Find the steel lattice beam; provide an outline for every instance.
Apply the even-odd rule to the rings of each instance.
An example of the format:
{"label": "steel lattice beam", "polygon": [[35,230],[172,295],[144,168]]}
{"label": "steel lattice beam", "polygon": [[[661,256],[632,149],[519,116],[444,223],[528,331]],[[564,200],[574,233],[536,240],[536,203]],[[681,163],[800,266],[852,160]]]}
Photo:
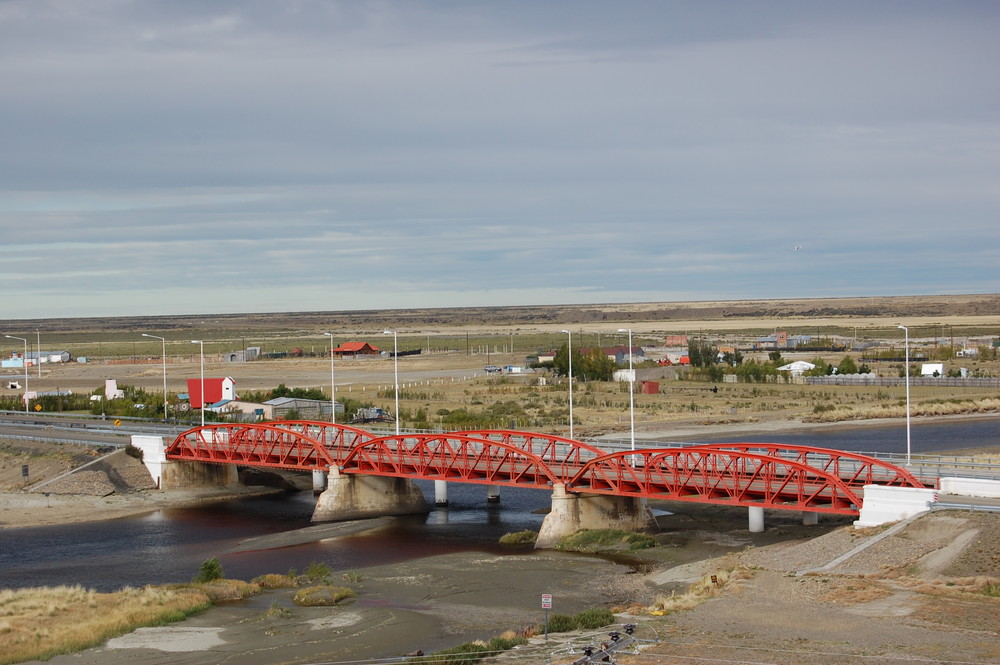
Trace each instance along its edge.
{"label": "steel lattice beam", "polygon": [[177,436],[166,450],[167,459],[290,469],[302,471],[338,468],[341,472],[547,489],[561,483],[573,492],[606,494],[857,515],[861,503],[860,488],[868,483],[923,487],[908,471],[868,456],[816,447],[749,443],[715,444],[673,449],[642,449],[608,454],[592,445],[552,435],[506,430],[489,430],[380,437],[359,428],[315,421],[280,421],[271,423],[212,425],[191,429]]}

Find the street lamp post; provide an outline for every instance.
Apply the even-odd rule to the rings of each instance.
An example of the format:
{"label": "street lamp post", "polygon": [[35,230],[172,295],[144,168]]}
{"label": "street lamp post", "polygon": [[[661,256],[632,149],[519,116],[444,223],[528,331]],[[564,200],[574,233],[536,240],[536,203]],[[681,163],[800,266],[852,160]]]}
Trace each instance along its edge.
{"label": "street lamp post", "polygon": [[41,360],[40,329],[36,329],[36,340],[37,344],[36,349],[36,357],[38,365],[38,378],[42,379]]}
{"label": "street lamp post", "polygon": [[395,434],[400,435],[399,412],[399,393],[398,370],[398,341],[397,332],[386,329],[382,333],[386,335],[392,334],[394,342],[394,386],[395,410],[394,414],[395,428]]}
{"label": "street lamp post", "polygon": [[635,379],[632,356],[632,329],[619,329],[618,332],[628,332],[628,338],[629,371],[630,423],[630,432],[631,450],[635,451],[635,432],[634,409],[634,385]]}
{"label": "street lamp post", "polygon": [[25,395],[24,399],[25,405],[25,413],[29,412],[27,395],[28,391],[28,383],[29,377],[28,372],[27,343],[27,339],[9,335],[5,335],[6,338],[14,339],[22,341],[24,345],[24,350],[22,359],[22,363],[24,370],[24,379],[25,383],[24,390]]}
{"label": "street lamp post", "polygon": [[331,423],[336,424],[336,415],[335,389],[334,358],[333,334],[329,332],[322,333],[330,338],[330,362],[331,384]]}
{"label": "street lamp post", "polygon": [[905,325],[898,325],[898,328],[904,330],[904,350],[906,397],[906,466],[910,466],[911,456],[910,397],[909,360],[908,329]]}
{"label": "street lamp post", "polygon": [[191,340],[192,343],[200,345],[200,364],[201,372],[200,376],[201,408],[201,426],[204,427],[205,423],[205,390],[204,367],[204,344],[203,340]]}
{"label": "street lamp post", "polygon": [[165,423],[168,419],[167,379],[165,346],[165,338],[159,336],[143,333],[142,336],[150,338],[159,339],[162,344],[162,357],[163,390],[164,418]]}
{"label": "street lamp post", "polygon": [[572,334],[570,330],[563,329],[561,332],[568,334],[568,367],[569,389],[569,438],[574,439],[573,409],[573,383],[572,360]]}

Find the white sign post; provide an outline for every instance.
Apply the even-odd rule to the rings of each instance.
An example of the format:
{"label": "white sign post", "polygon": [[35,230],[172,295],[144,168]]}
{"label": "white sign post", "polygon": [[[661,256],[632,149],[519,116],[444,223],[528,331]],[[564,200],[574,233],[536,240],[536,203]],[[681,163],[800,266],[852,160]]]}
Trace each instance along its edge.
{"label": "white sign post", "polygon": [[548,640],[548,610],[552,608],[552,594],[542,594],[542,607],[544,611],[544,632],[546,643]]}

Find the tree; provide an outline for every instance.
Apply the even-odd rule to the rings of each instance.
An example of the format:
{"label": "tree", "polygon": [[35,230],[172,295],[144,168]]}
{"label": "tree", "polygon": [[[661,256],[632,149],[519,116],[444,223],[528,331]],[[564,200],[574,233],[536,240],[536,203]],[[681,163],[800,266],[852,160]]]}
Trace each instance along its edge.
{"label": "tree", "polygon": [[695,339],[689,341],[688,350],[688,356],[693,367],[709,367],[715,365],[718,361],[718,348],[707,342]]}
{"label": "tree", "polygon": [[859,370],[855,360],[849,356],[845,356],[838,365],[837,369],[837,373],[842,375],[847,374],[857,374]]}

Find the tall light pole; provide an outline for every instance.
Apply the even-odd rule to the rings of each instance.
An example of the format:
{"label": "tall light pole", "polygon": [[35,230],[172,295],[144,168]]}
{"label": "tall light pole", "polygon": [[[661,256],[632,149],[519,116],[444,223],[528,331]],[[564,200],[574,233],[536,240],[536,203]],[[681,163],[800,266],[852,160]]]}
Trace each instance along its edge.
{"label": "tall light pole", "polygon": [[635,451],[635,432],[634,409],[634,383],[635,379],[632,356],[632,329],[618,329],[619,333],[624,332],[628,333],[629,376],[630,433],[631,449]]}
{"label": "tall light pole", "polygon": [[165,344],[165,338],[159,336],[143,333],[142,336],[161,340],[162,346],[162,357],[163,391],[164,415],[164,421],[166,422],[168,418],[167,380]]}
{"label": "tall light pole", "polygon": [[910,466],[911,456],[911,438],[910,415],[910,394],[909,361],[908,328],[898,324],[898,328],[904,330],[904,350],[906,397],[906,466]]}
{"label": "tall light pole", "polygon": [[38,378],[41,379],[42,377],[41,362],[40,329],[36,329],[36,339],[37,343],[36,350],[36,357],[38,365]]}
{"label": "tall light pole", "polygon": [[200,345],[200,364],[201,370],[200,381],[201,403],[201,426],[204,427],[205,423],[205,390],[204,367],[204,344],[203,340],[191,340],[192,343]]}
{"label": "tall light pole", "polygon": [[396,331],[385,329],[382,334],[392,334],[394,342],[394,384],[395,410],[394,414],[395,428],[395,434],[400,435],[399,412],[399,393],[398,370],[398,340]]}
{"label": "tall light pole", "polygon": [[331,423],[336,424],[336,415],[335,389],[334,358],[333,334],[329,332],[322,333],[330,338],[330,362],[331,384]]}
{"label": "tall light pole", "polygon": [[29,412],[27,395],[28,391],[28,382],[29,378],[28,374],[27,343],[27,339],[9,335],[5,335],[6,338],[15,339],[22,341],[24,345],[24,351],[22,359],[22,364],[24,368],[24,379],[25,383],[24,390],[25,395],[24,399],[25,405],[25,413]]}
{"label": "tall light pole", "polygon": [[568,334],[568,367],[569,389],[569,438],[574,439],[573,410],[573,383],[572,360],[572,334],[570,330],[563,329],[561,332]]}

